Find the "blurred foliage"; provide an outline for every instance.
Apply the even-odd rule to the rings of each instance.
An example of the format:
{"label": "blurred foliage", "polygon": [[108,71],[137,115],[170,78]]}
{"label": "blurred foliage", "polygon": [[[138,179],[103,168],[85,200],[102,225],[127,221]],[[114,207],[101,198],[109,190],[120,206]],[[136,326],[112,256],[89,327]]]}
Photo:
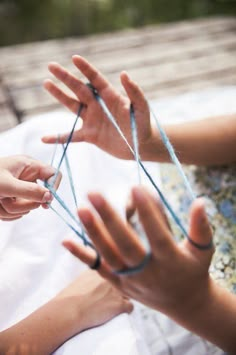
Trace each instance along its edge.
{"label": "blurred foliage", "polygon": [[111,31],[127,27],[136,27],[154,23],[166,22],[193,18],[218,14],[221,15],[225,14],[236,15],[236,0],[40,0],[36,1],[32,0],[0,0],[0,46],[18,43],[61,37],[83,35],[93,33]]}

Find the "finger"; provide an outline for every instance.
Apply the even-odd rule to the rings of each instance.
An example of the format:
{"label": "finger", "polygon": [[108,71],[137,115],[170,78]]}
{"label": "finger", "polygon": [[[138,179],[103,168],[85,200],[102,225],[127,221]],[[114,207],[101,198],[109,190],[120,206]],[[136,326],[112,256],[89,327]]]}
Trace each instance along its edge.
{"label": "finger", "polygon": [[[203,199],[199,198],[199,199],[195,200],[191,207],[190,214],[190,228],[189,235],[192,241],[199,245],[209,245],[212,241],[213,236],[212,234],[212,230],[205,211]],[[194,251],[196,252],[196,249],[193,245],[189,246],[191,249],[195,249]],[[188,240],[188,244],[192,244],[189,242]]]}
{"label": "finger", "polygon": [[130,78],[126,72],[122,72],[120,78],[121,78],[121,82],[129,98],[133,105],[135,110],[139,110],[141,112],[145,111],[145,113],[148,109],[147,102],[145,98],[144,94],[140,87],[133,81]]}
{"label": "finger", "polygon": [[[93,265],[96,259],[96,252],[92,249],[84,246],[84,245],[73,242],[75,241],[69,240],[64,240],[62,243],[65,248],[72,254],[90,267]],[[107,279],[108,279],[114,283],[118,283],[118,278],[117,276],[112,274],[111,270],[102,260],[99,269],[97,270],[101,276]]]}
{"label": "finger", "polygon": [[[19,213],[11,214],[6,211],[5,210],[1,204],[0,207],[0,218],[5,220],[12,219],[21,218],[23,214]],[[28,213],[23,213],[26,214]]]}
{"label": "finger", "polygon": [[93,242],[95,246],[98,251],[110,266],[114,270],[119,270],[124,268],[125,266],[122,255],[118,250],[114,242],[102,222],[96,217],[93,214],[90,210],[86,209],[80,209],[78,212],[81,221],[85,227],[89,236]]}
{"label": "finger", "polygon": [[94,97],[90,89],[80,80],[64,68],[57,63],[50,63],[48,67],[49,67],[50,72],[58,79],[62,82],[69,88],[73,91],[76,96],[80,99],[82,103],[87,104],[89,104],[90,101],[94,100]]}
{"label": "finger", "polygon": [[[40,161],[30,158],[26,157],[25,160],[25,165],[18,179],[21,180],[28,182],[36,182],[38,179],[43,181],[48,180],[52,177],[54,177],[56,173],[56,169],[50,165],[46,165]],[[55,186],[59,186],[61,179],[61,173],[57,173],[57,178],[55,184]]]}
{"label": "finger", "polygon": [[160,209],[154,201],[152,196],[142,187],[136,187],[132,189],[132,194],[134,203],[137,208],[141,222],[145,231],[151,246],[153,254],[158,256],[158,258],[169,256],[175,252],[176,247],[167,224]]}
{"label": "finger", "polygon": [[130,314],[133,310],[134,309],[134,305],[132,304],[133,303],[127,300],[126,299],[123,303],[123,312]]}
{"label": "finger", "polygon": [[66,107],[71,111],[76,114],[78,113],[79,105],[80,107],[80,102],[77,100],[68,95],[50,80],[48,79],[44,81],[44,88],[53,96],[62,104]]}
{"label": "finger", "polygon": [[[50,144],[58,142],[58,143],[63,144],[67,142],[71,132],[67,132],[69,133],[64,133],[60,134],[60,136],[58,140],[58,135],[49,135],[42,137],[42,141],[45,143]],[[71,141],[72,142],[80,142],[84,141],[84,137],[83,130],[81,129],[74,131]]]}
{"label": "finger", "polygon": [[[46,181],[47,181],[49,185],[52,185],[53,184],[54,189],[57,190],[60,184],[62,177],[62,175],[60,171],[56,171],[58,172],[55,174],[56,168],[54,171],[54,174],[48,178],[46,178],[46,175],[44,179],[42,176],[41,180]],[[56,179],[55,181],[55,176],[56,174]]]}
{"label": "finger", "polygon": [[6,196],[26,199],[30,201],[38,202],[42,203],[51,202],[53,198],[51,194],[45,187],[41,186],[36,183],[20,180],[17,179],[13,177],[9,178],[8,183],[4,192],[5,192]]}
{"label": "finger", "polygon": [[[131,193],[128,198],[127,204],[126,207],[126,217],[127,221],[130,221],[132,226],[132,221],[133,217],[135,217],[137,210],[137,209],[134,204],[132,196],[132,193]],[[160,199],[155,197],[154,195],[150,193],[150,197],[159,210],[169,229],[171,232],[171,227],[168,219],[166,213],[165,215],[164,207]]]}
{"label": "finger", "polygon": [[114,112],[114,108],[117,108],[118,105],[121,101],[123,104],[128,102],[124,99],[122,100],[120,95],[104,76],[92,65],[84,58],[80,56],[77,55],[72,57],[73,61],[75,65],[82,73],[88,80],[98,92],[99,94],[106,104],[108,108],[111,112]]}
{"label": "finger", "polygon": [[[27,182],[36,182],[37,180],[46,181],[50,182],[50,179],[53,179],[54,185],[53,187],[56,189],[59,187],[61,181],[62,175],[62,174],[55,169],[55,168],[50,165],[46,165],[39,161],[32,159],[28,159],[29,161],[19,177],[20,180],[23,180]],[[46,202],[51,202],[49,201],[42,201],[43,203]],[[55,176],[56,174],[56,178],[55,180]]]}
{"label": "finger", "polygon": [[10,214],[16,214],[27,213],[31,210],[38,209],[36,208],[40,207],[40,203],[31,202],[27,200],[21,199],[16,199],[6,198],[1,200],[1,204],[5,211]]}
{"label": "finger", "polygon": [[122,257],[126,265],[133,267],[139,264],[143,259],[146,254],[145,249],[134,232],[130,225],[122,221],[120,217],[116,212],[110,205],[100,194],[96,193],[90,193],[88,196],[90,201],[96,210],[99,214],[106,228],[113,240],[117,246]]}
{"label": "finger", "polygon": [[109,83],[101,73],[83,57],[76,55],[72,57],[73,62],[75,65],[89,81],[96,89],[96,90],[100,92],[109,87],[111,87]]}
{"label": "finger", "polygon": [[1,218],[0,216],[0,220],[4,221],[5,222],[10,222],[15,221],[22,218],[23,216],[22,214],[22,216],[11,218]]}

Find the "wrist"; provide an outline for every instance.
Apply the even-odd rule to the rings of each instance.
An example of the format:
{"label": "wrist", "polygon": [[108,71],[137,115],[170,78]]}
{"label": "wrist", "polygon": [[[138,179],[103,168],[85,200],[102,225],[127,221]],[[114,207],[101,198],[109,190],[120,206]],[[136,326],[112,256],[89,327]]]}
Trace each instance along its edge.
{"label": "wrist", "polygon": [[147,161],[161,162],[165,162],[169,161],[169,157],[168,156],[167,151],[162,141],[158,130],[152,126],[151,131],[151,133],[148,139],[143,142],[139,142],[139,150],[141,159]]}
{"label": "wrist", "polygon": [[[226,351],[231,352],[236,350],[236,340],[235,336],[236,322],[236,296],[232,294],[220,286],[209,277],[206,288],[199,293],[200,297],[197,297],[192,304],[192,307],[187,310],[181,318],[176,319],[178,323],[194,333],[213,343]],[[222,331],[222,325],[224,325],[224,331]]]}

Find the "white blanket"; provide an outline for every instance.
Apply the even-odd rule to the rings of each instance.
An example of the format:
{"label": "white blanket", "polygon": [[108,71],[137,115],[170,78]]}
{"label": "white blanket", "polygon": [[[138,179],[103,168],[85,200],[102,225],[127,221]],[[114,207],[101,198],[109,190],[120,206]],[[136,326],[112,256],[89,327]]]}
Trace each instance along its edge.
{"label": "white blanket", "polygon": [[[0,315],[0,327],[3,329],[10,326],[30,313],[52,297],[78,275],[85,267],[81,262],[73,257],[61,246],[61,242],[70,231],[66,225],[50,210],[40,209],[32,212],[21,220],[9,223],[0,222]],[[135,163],[122,161],[114,158],[92,146],[84,143],[70,145],[68,155],[70,160],[77,196],[80,204],[86,203],[86,193],[91,190],[101,190],[116,207],[123,212],[130,186],[138,183],[138,176]],[[143,339],[134,325],[138,320],[135,313],[131,316],[124,314],[117,317],[103,326],[84,332],[70,340],[55,353],[64,355],[79,354],[93,355],[123,354],[138,355],[147,353]],[[27,154],[49,163],[53,153],[54,147],[41,143],[40,138],[46,133],[70,130],[73,123],[73,115],[63,112],[55,112],[50,114],[37,117],[1,135],[0,139],[1,155]],[[64,175],[59,191],[60,195],[71,208],[75,210],[67,176],[62,165],[62,171]],[[158,176],[158,169],[156,165],[150,165],[152,174]],[[58,159],[61,154],[61,149],[59,149]]]}
{"label": "white blanket", "polygon": [[[5,329],[18,321],[33,311],[52,297],[78,275],[86,267],[61,247],[61,242],[68,233],[68,228],[53,212],[40,209],[18,221],[7,223],[0,222],[0,330]],[[170,354],[179,355],[199,355],[222,354],[222,352],[202,341],[160,314],[148,315],[138,307],[131,316],[121,315],[102,326],[82,333],[65,343],[56,353],[62,355],[72,355],[77,354],[90,355],[144,355],[150,353],[157,355],[166,355]],[[86,193],[90,190],[101,190],[108,198],[122,213],[130,186],[137,184],[137,170],[134,162],[126,162],[113,158],[93,147],[84,143],[71,145],[69,149],[69,155],[77,193],[81,204],[86,203]],[[73,122],[71,113],[56,112],[37,117],[1,135],[0,139],[1,155],[27,154],[49,163],[54,148],[40,143],[40,137],[45,133],[66,131],[70,129]],[[230,87],[210,90],[199,93],[185,95],[175,98],[167,99],[154,104],[158,116],[169,121],[181,121],[189,118],[193,119],[213,115],[236,112],[236,88]],[[66,176],[60,187],[60,194],[73,209],[73,202]],[[158,170],[157,165],[149,164],[149,169],[158,182]],[[145,318],[150,318],[148,324],[142,321],[141,315]],[[148,351],[144,339],[145,333],[149,346]],[[168,344],[171,344],[171,351]]]}

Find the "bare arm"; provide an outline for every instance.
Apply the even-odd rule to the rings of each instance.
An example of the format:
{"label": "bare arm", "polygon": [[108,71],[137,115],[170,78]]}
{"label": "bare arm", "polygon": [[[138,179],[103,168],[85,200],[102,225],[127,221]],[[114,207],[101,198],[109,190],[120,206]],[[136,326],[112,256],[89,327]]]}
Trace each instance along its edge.
{"label": "bare arm", "polygon": [[9,354],[13,355],[17,354],[24,355],[31,355],[50,354],[61,344],[73,335],[80,332],[80,328],[82,325],[78,320],[77,330],[75,326],[78,311],[73,312],[70,306],[63,299],[58,301],[52,301],[42,307],[28,317],[12,327],[4,331],[0,335],[0,355]]}
{"label": "bare arm", "polygon": [[[188,164],[205,165],[215,165],[230,164],[236,162],[236,115],[230,115],[232,116],[218,117],[213,117],[197,121],[178,124],[166,125],[164,128],[171,142],[175,149],[177,155],[182,163]],[[145,160],[168,162],[169,160],[169,154],[164,148],[160,138],[160,134],[154,129],[150,139],[142,148],[141,156]]]}
{"label": "bare arm", "polygon": [[[86,78],[97,90],[116,120],[131,146],[133,144],[130,129],[130,102],[134,108],[138,130],[138,134],[140,149],[140,154],[143,160],[166,162],[170,160],[156,127],[151,127],[149,107],[142,91],[136,83],[132,81],[126,73],[121,73],[120,80],[128,96],[121,95],[96,68],[83,58],[78,56],[73,56],[73,63]],[[165,130],[172,143],[181,162],[188,164],[207,165],[228,164],[236,161],[236,115],[225,117],[214,117],[195,122],[171,125],[165,125]],[[67,70],[56,63],[50,63],[49,68],[51,73],[71,90],[73,97],[63,91],[49,79],[45,83],[45,88],[60,102],[76,114],[81,103],[85,104],[81,114],[83,122],[82,129],[76,130],[71,141],[76,142],[85,141],[96,145],[110,154],[123,159],[133,159],[132,155],[119,135],[104,113],[99,104],[92,94],[90,89],[80,80]],[[55,135],[42,137],[45,143],[55,143],[59,135]],[[60,142],[64,144],[69,136],[69,132],[60,136]]]}
{"label": "bare arm", "polygon": [[210,280],[209,286],[202,304],[202,306],[197,307],[190,312],[176,319],[182,326],[210,341],[231,354],[235,354],[236,350],[236,340],[235,336],[236,322],[236,296],[231,293],[214,282]]}
{"label": "bare arm", "polygon": [[61,292],[53,299],[17,324],[6,330],[0,333],[0,355],[49,355],[67,340],[83,330],[103,324],[117,315],[123,312],[132,312],[132,305],[128,299],[123,297],[121,293],[115,290],[108,282],[103,279],[94,271],[85,271],[80,277]]}

